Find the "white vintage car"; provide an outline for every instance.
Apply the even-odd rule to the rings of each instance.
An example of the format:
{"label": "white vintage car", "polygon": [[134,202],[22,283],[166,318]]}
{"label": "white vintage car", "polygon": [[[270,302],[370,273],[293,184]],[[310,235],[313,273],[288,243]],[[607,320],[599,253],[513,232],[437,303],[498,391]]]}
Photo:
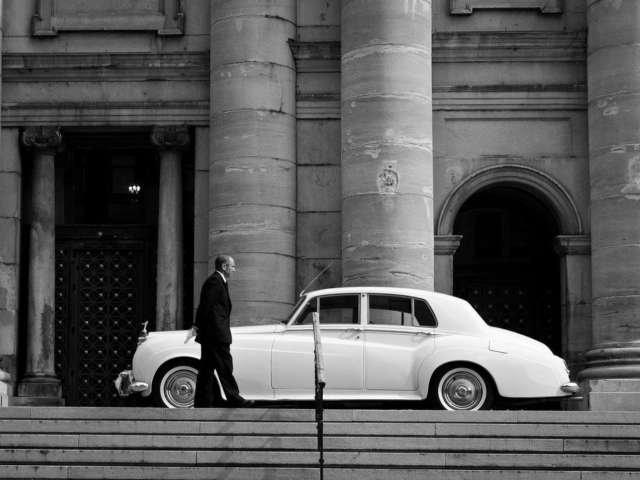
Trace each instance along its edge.
{"label": "white vintage car", "polygon": [[[286,321],[273,325],[236,327],[232,329],[234,373],[244,398],[262,401],[313,401],[315,393],[314,341],[312,319],[314,311],[319,314],[326,385],[323,398],[330,401],[381,400],[427,401],[431,407],[452,410],[478,410],[491,408],[497,400],[562,399],[578,392],[578,385],[569,381],[567,364],[540,342],[512,332],[488,326],[468,302],[451,296],[418,290],[374,287],[327,289],[303,294]],[[119,389],[123,395],[138,391],[144,396],[152,395],[157,406],[189,407],[193,405],[200,347],[192,338],[185,344],[186,331],[151,332],[138,347],[133,358],[132,370],[120,373]]]}

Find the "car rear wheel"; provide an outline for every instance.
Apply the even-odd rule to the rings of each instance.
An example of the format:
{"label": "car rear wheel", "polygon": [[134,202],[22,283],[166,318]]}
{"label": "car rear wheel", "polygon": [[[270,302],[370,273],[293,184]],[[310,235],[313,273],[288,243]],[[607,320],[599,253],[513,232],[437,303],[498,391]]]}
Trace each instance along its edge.
{"label": "car rear wheel", "polygon": [[195,390],[198,371],[198,361],[191,359],[180,359],[165,364],[158,370],[154,378],[152,391],[155,405],[159,407],[176,408],[189,408],[194,406]]}
{"label": "car rear wheel", "polygon": [[448,367],[433,379],[430,395],[431,402],[434,407],[453,411],[458,410],[474,411],[490,409],[493,403],[494,391],[492,383],[477,368],[459,367]]}

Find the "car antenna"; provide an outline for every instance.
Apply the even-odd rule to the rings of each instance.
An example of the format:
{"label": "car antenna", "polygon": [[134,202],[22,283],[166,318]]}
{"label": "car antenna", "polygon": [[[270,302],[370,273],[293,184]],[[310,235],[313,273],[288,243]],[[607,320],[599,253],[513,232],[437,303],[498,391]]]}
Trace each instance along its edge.
{"label": "car antenna", "polygon": [[299,296],[301,297],[312,284],[325,272],[328,268],[332,266],[334,262],[331,262],[328,266],[323,269],[302,291]]}

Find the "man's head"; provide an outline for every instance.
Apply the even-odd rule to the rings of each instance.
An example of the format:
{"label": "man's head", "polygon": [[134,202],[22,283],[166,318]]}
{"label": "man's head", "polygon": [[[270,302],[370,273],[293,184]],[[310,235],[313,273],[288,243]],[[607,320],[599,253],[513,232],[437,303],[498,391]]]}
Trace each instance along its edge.
{"label": "man's head", "polygon": [[227,255],[219,255],[215,261],[215,270],[221,273],[228,280],[235,271],[235,261],[231,256]]}

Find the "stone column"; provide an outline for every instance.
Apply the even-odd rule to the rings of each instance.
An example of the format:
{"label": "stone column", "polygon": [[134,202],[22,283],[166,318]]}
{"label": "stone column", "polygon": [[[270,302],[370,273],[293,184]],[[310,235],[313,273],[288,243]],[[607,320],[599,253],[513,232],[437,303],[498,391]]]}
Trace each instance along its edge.
{"label": "stone column", "polygon": [[[632,398],[629,408],[640,409],[640,382],[619,380],[640,378],[640,269],[635,259],[640,257],[640,104],[640,2],[629,1],[587,0],[588,41],[588,90],[592,233],[593,348],[587,354],[588,368],[578,376],[583,381],[605,382],[612,380],[620,394],[615,398]],[[605,409],[613,408],[614,401],[609,401]],[[622,393],[635,393],[629,397]]]}
{"label": "stone column", "polygon": [[288,42],[296,36],[296,0],[212,0],[211,5],[211,93],[210,149],[209,270],[213,271],[213,261],[218,254],[229,254],[234,257],[237,270],[230,287],[233,304],[233,323],[238,324],[269,323],[286,317],[295,299],[296,217],[296,183],[295,64]]}
{"label": "stone column", "polygon": [[591,303],[591,241],[589,236],[576,236],[563,235],[555,238],[553,247],[556,254],[560,259],[561,293],[562,349],[563,357],[567,362],[571,371],[571,378],[575,380],[577,372],[585,368],[585,352],[592,346],[591,323],[592,308]]}
{"label": "stone column", "polygon": [[434,238],[435,257],[434,261],[435,267],[435,292],[451,295],[454,294],[453,286],[454,282],[453,261],[453,257],[460,245],[462,239],[462,235],[439,235]]}
{"label": "stone column", "polygon": [[431,21],[431,0],[390,1],[386,0],[344,0],[342,4],[342,191],[343,238],[342,247],[344,285],[383,285],[434,290],[433,180],[432,153]]}
{"label": "stone column", "polygon": [[157,331],[175,330],[183,328],[183,240],[182,155],[188,150],[190,138],[188,126],[155,126],[151,135],[152,143],[156,146],[160,160],[159,203],[157,278],[156,326]]}
{"label": "stone column", "polygon": [[61,403],[61,387],[55,373],[54,352],[55,326],[54,306],[55,302],[55,194],[54,159],[61,146],[62,138],[59,127],[27,127],[22,136],[23,143],[28,147],[32,155],[32,189],[28,292],[26,372],[18,387],[18,397],[25,397],[14,399],[14,404],[48,405]]}

